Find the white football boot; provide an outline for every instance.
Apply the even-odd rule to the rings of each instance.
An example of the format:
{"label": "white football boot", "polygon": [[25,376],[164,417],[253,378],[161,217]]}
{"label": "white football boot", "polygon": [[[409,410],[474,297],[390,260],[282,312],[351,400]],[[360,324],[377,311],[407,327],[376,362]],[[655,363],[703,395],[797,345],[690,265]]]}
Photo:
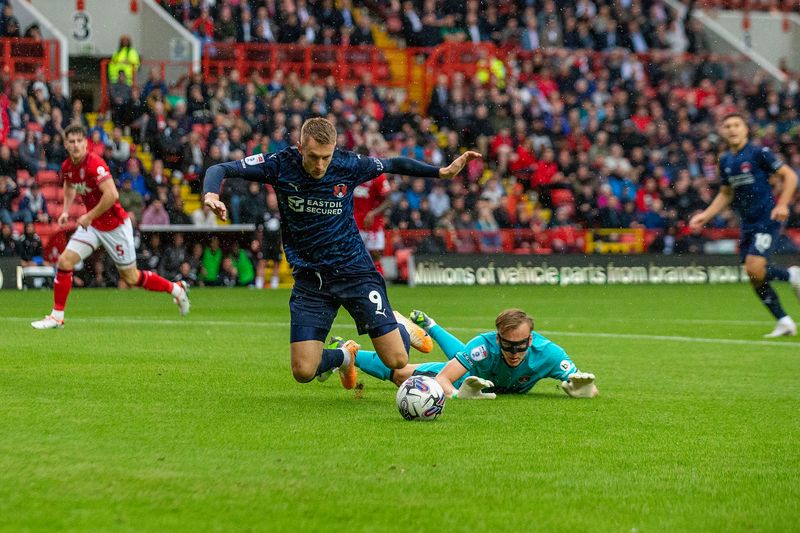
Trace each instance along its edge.
{"label": "white football boot", "polygon": [[797,326],[791,317],[785,316],[779,320],[771,333],[764,335],[765,338],[774,338],[784,336],[797,336]]}
{"label": "white football boot", "polygon": [[178,305],[181,316],[185,316],[189,313],[190,307],[190,301],[188,296],[189,288],[188,284],[184,281],[180,281],[175,283],[182,288],[181,294],[178,296],[173,298],[174,302]]}
{"label": "white football boot", "polygon": [[64,327],[64,321],[57,319],[50,314],[41,320],[35,321],[31,323],[32,327],[39,330],[48,329],[59,329]]}

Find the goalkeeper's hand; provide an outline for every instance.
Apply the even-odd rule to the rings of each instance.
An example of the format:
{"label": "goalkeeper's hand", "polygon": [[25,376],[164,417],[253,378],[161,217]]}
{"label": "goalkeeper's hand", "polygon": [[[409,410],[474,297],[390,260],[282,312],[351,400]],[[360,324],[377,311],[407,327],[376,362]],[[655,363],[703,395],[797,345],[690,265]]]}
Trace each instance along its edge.
{"label": "goalkeeper's hand", "polygon": [[453,396],[454,396],[460,399],[496,399],[496,394],[492,392],[486,393],[482,392],[483,389],[490,388],[494,386],[493,382],[474,376],[467,377]]}
{"label": "goalkeeper's hand", "polygon": [[599,394],[599,392],[595,384],[595,375],[591,373],[581,372],[570,374],[567,381],[562,381],[561,388],[570,396],[576,398],[593,398]]}

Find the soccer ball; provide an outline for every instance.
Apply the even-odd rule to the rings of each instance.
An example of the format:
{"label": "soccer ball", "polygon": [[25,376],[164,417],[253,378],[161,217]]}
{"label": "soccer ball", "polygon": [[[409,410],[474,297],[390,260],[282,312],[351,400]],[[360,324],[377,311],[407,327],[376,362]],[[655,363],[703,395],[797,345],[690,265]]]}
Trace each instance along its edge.
{"label": "soccer ball", "polygon": [[427,376],[412,376],[400,385],[396,397],[397,406],[401,415],[407,420],[433,421],[442,413],[445,403],[445,395],[443,390],[436,380]]}

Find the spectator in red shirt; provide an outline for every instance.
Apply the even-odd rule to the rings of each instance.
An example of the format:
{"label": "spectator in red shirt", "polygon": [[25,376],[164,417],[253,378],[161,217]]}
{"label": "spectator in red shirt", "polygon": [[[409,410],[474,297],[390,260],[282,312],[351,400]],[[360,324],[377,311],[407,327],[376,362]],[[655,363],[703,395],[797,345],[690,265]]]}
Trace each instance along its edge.
{"label": "spectator in red shirt", "polygon": [[214,38],[214,21],[210,14],[208,5],[204,5],[198,18],[191,24],[191,29],[195,36],[205,42],[213,42]]}
{"label": "spectator in red shirt", "polygon": [[555,161],[555,156],[554,151],[550,148],[546,148],[543,152],[542,157],[538,162],[532,178],[530,184],[532,188],[539,189],[550,184],[554,175],[558,172],[558,167]]}

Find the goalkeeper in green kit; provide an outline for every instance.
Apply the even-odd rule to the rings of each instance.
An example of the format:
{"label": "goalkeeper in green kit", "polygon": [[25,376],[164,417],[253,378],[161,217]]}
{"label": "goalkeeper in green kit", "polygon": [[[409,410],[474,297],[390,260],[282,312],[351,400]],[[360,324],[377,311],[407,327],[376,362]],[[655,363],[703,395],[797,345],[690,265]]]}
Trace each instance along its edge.
{"label": "goalkeeper in green kit", "polygon": [[371,376],[399,385],[413,375],[435,376],[448,398],[477,399],[494,399],[497,394],[524,394],[531,390],[539,380],[549,378],[559,380],[563,391],[573,398],[592,398],[598,395],[594,374],[580,372],[562,348],[533,330],[533,319],[522,310],[508,309],[499,314],[495,322],[497,330],[477,335],[466,345],[421,311],[412,311],[410,322],[424,329],[443,350],[449,361],[410,364],[401,369],[392,370],[382,363],[375,352],[360,350],[354,365]]}

